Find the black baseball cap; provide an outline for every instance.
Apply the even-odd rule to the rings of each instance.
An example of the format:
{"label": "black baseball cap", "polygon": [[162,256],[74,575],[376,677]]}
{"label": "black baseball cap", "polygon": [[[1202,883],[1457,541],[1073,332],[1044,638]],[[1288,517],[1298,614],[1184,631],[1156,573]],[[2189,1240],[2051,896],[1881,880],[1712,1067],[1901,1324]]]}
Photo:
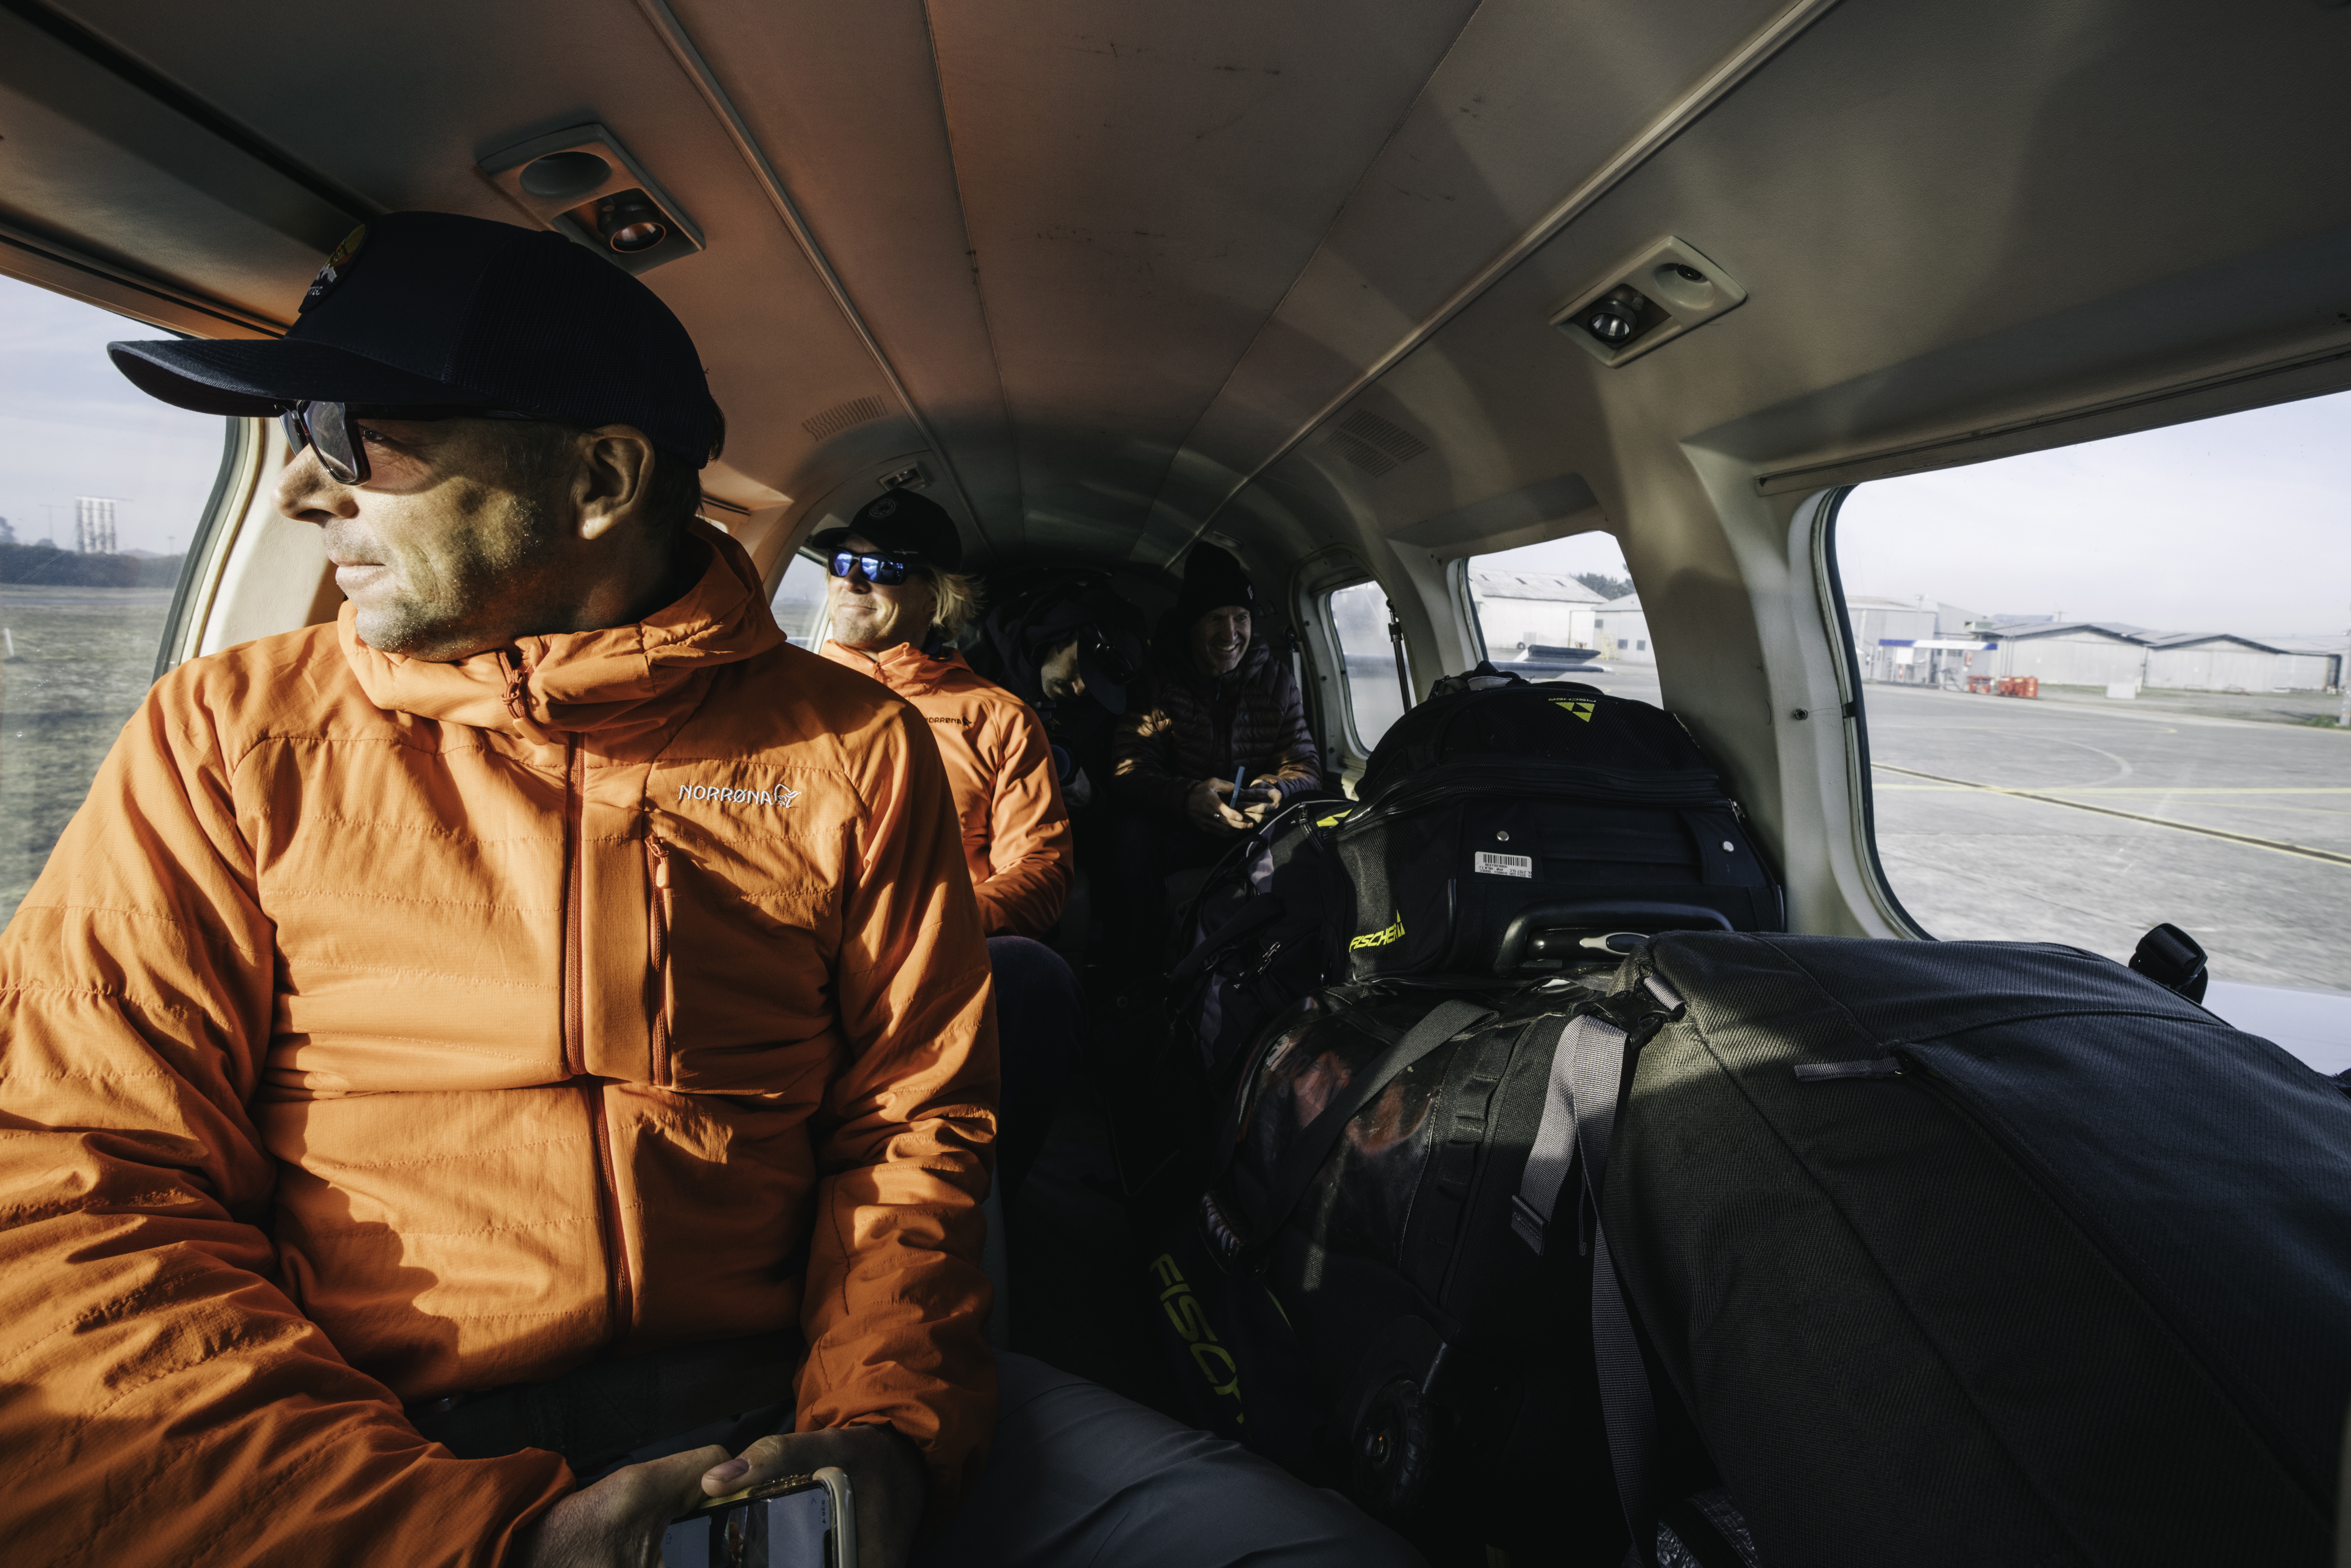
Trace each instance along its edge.
{"label": "black baseball cap", "polygon": [[701,468],[714,455],[724,427],[690,334],[651,288],[594,253],[554,232],[443,213],[401,212],[368,220],[342,241],[304,295],[295,325],[282,340],[120,341],[109,344],[110,358],[138,387],[162,401],[200,413],[263,417],[306,400],[381,407],[497,408],[585,427],[619,423],[641,429],[659,451]]}
{"label": "black baseball cap", "polygon": [[810,545],[826,555],[839,549],[852,535],[863,537],[879,549],[904,558],[913,563],[947,571],[959,570],[962,559],[962,538],[951,516],[935,502],[905,488],[893,488],[864,505],[845,527],[823,530],[810,537]]}
{"label": "black baseball cap", "polygon": [[1025,628],[1024,636],[1033,655],[1040,656],[1076,635],[1078,639],[1078,664],[1087,694],[1113,715],[1123,715],[1126,707],[1126,687],[1143,673],[1145,653],[1138,612],[1127,601],[1105,586],[1089,586],[1044,608]]}

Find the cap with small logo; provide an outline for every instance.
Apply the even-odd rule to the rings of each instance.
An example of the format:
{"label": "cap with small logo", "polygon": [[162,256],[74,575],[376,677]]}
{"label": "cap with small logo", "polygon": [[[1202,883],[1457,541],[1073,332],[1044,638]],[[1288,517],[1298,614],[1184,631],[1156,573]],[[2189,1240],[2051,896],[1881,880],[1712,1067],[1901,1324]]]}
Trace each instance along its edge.
{"label": "cap with small logo", "polygon": [[292,328],[282,340],[122,341],[109,344],[110,358],[136,385],[162,401],[205,413],[260,417],[308,400],[376,407],[497,408],[585,427],[621,423],[641,429],[658,450],[702,467],[713,455],[723,425],[688,331],[650,287],[584,247],[553,232],[442,213],[402,212],[371,219],[346,237],[311,283]]}
{"label": "cap with small logo", "polygon": [[862,507],[846,526],[820,531],[810,538],[810,546],[826,554],[840,549],[852,536],[863,538],[878,549],[907,559],[910,562],[946,571],[959,570],[962,560],[961,537],[952,517],[941,506],[914,492],[894,487]]}

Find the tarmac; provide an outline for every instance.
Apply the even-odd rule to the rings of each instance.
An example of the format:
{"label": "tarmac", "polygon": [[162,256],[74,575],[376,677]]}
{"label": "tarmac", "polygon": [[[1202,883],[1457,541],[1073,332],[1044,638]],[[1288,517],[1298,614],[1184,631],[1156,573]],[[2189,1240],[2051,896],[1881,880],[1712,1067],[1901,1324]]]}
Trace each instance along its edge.
{"label": "tarmac", "polygon": [[[1868,683],[1862,689],[1871,753],[1877,846],[1888,885],[1919,926],[1939,938],[2060,941],[2126,960],[2147,928],[2168,921],[2206,946],[2215,981],[2351,992],[2351,731],[2286,722],[2225,717],[2130,701],[2031,700]],[[1654,674],[1621,665],[1595,683],[1620,695],[1657,701]]]}

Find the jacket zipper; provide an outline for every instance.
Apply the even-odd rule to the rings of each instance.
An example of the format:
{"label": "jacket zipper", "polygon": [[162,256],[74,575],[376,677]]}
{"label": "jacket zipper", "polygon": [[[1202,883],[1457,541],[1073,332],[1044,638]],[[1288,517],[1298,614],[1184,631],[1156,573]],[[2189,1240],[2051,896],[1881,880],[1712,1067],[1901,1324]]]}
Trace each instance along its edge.
{"label": "jacket zipper", "polygon": [[672,1026],[669,974],[669,946],[674,910],[668,848],[649,830],[644,840],[653,905],[651,925],[651,970],[649,983],[653,990],[650,1031],[652,1079],[661,1087],[674,1087],[674,1070],[672,1056]]}
{"label": "jacket zipper", "polygon": [[571,1076],[581,1084],[591,1120],[599,1177],[599,1205],[605,1251],[609,1334],[617,1343],[629,1328],[629,1305],[632,1293],[621,1221],[618,1188],[602,1082],[586,1072],[584,1033],[584,757],[577,734],[567,740],[565,801],[566,875],[562,1020],[566,1065]]}

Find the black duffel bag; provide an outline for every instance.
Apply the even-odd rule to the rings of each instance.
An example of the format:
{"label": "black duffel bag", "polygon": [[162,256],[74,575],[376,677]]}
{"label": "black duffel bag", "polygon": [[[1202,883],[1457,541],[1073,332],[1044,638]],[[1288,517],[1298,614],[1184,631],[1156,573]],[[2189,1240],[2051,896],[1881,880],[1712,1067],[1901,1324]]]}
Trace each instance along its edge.
{"label": "black duffel bag", "polygon": [[1290,808],[1227,853],[1178,926],[1188,947],[1171,970],[1170,1006],[1215,1083],[1238,1069],[1262,1036],[1322,984],[1401,976],[1490,980],[1607,971],[1617,962],[1627,936],[1676,929],[1781,930],[1784,925],[1783,895],[1719,776],[1677,720],[1656,707],[1578,685],[1540,685],[1496,674],[1477,688],[1445,691],[1405,714],[1373,752],[1355,803],[1314,800]]}
{"label": "black duffel bag", "polygon": [[[1572,1026],[1557,1060],[1549,1115],[1515,1199],[1526,1251],[1574,1256],[1580,1238],[1617,1266],[1598,1275],[1591,1310],[1619,1485],[1635,1519],[1671,1493],[1672,1465],[1647,1437],[1659,1409],[1688,1412],[1767,1562],[1784,1564],[2272,1564],[2314,1568],[2331,1561],[2340,1451],[2351,1391],[2351,1103],[2341,1084],[2151,980],[2096,955],[2055,946],[1700,934],[1661,936],[1620,972],[1616,995]],[[1645,1378],[1634,1322],[1666,1377]]]}
{"label": "black duffel bag", "polygon": [[1599,959],[1614,963],[1610,936],[1685,929],[1783,930],[1782,893],[1717,771],[1677,718],[1654,706],[1577,684],[1509,685],[1430,700],[1400,717],[1374,750],[1358,790],[1363,804],[1336,830],[1331,843],[1352,904],[1343,931],[1345,978],[1441,975],[1525,976]]}

